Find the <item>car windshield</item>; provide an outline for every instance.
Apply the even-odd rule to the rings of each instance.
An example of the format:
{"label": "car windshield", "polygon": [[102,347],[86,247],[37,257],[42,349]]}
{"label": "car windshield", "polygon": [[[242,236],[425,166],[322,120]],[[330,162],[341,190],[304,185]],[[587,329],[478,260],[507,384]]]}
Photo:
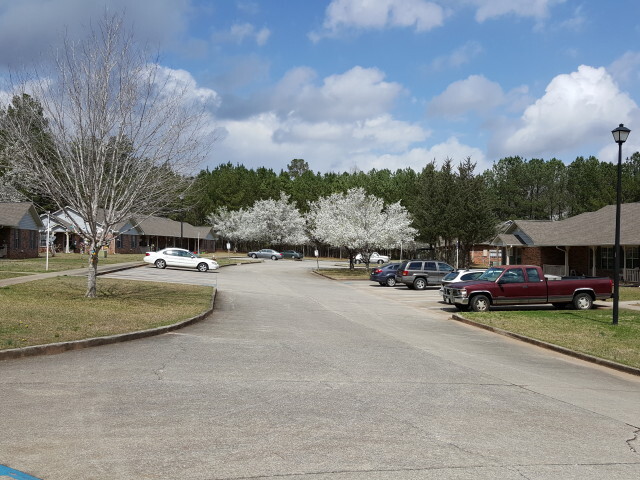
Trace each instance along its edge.
{"label": "car windshield", "polygon": [[492,267],[494,268],[490,268],[483,273],[479,278],[478,276],[478,280],[483,280],[490,281],[494,282],[502,273],[505,270],[502,268],[498,268]]}

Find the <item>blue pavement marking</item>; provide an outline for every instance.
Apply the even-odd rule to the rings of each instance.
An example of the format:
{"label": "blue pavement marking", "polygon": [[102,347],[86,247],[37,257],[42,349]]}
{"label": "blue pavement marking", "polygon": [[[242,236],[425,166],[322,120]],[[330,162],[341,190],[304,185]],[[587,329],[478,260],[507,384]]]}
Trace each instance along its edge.
{"label": "blue pavement marking", "polygon": [[0,464],[0,480],[4,479],[4,478],[16,480],[42,480],[37,478],[19,471],[10,468]]}

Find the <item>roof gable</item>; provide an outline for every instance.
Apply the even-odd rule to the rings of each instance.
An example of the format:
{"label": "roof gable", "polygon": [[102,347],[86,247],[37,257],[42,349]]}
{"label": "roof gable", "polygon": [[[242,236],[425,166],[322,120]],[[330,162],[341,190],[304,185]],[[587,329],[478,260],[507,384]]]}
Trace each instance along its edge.
{"label": "roof gable", "polygon": [[26,202],[5,202],[0,204],[0,225],[27,230],[39,230],[44,226],[38,215],[32,203]]}

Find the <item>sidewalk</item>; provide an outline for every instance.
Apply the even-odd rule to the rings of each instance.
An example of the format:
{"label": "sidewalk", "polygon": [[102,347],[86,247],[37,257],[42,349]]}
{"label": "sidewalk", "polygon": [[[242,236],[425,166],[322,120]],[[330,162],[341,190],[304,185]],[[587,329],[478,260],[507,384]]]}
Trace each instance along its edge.
{"label": "sidewalk", "polygon": [[[4,279],[0,279],[0,287],[8,286],[38,280],[60,276],[86,276],[88,271],[88,265],[87,267],[76,269],[51,272],[33,274]],[[98,275],[144,266],[146,263],[142,262],[131,262],[108,265],[98,265]]]}

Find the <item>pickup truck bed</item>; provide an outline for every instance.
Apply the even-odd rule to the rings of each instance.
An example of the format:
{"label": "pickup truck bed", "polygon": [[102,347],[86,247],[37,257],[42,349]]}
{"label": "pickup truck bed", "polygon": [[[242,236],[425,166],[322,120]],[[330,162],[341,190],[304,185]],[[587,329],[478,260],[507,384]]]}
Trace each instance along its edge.
{"label": "pickup truck bed", "polygon": [[446,303],[452,304],[461,310],[468,309],[478,312],[487,311],[493,305],[538,304],[552,304],[558,308],[563,308],[570,305],[577,309],[591,309],[595,300],[604,300],[611,297],[612,289],[612,280],[607,277],[562,277],[557,280],[546,280],[540,267],[531,265],[507,265],[488,269],[478,280],[451,284],[444,288],[443,297]]}

